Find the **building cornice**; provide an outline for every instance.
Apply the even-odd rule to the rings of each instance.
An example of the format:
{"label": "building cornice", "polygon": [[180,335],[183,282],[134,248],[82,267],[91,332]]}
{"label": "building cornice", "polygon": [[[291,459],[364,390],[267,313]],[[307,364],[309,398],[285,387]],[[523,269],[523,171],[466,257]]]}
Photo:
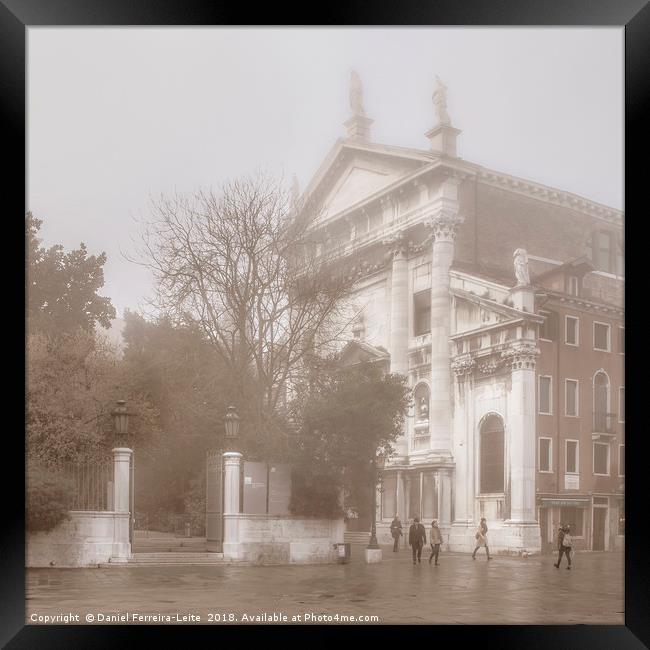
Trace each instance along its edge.
{"label": "building cornice", "polygon": [[603,222],[618,226],[622,226],[623,212],[572,193],[564,191],[535,182],[485,168],[481,168],[478,172],[478,178],[481,183],[539,200],[548,203],[572,209],[589,215]]}

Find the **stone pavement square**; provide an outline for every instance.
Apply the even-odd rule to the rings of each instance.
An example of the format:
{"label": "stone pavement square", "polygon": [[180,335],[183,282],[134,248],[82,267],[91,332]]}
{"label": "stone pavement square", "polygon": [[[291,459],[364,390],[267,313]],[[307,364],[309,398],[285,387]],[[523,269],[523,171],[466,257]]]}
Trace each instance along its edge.
{"label": "stone pavement square", "polygon": [[[164,566],[93,569],[27,569],[26,623],[37,623],[43,615],[78,614],[82,625],[89,615],[95,625],[103,615],[133,613],[174,614],[199,616],[201,624],[273,622],[271,615],[302,616],[293,622],[401,624],[624,624],[624,561],[622,553],[576,552],[572,570],[554,568],[555,556],[513,557],[495,555],[489,563],[481,550],[474,561],[469,554],[441,553],[439,566],[428,565],[428,550],[424,549],[422,563],[414,566],[406,548],[394,554],[390,547],[383,547],[383,562],[367,565],[363,560],[363,547],[354,545],[350,564],[295,566]],[[305,620],[304,614],[323,615],[333,618]],[[263,617],[267,619],[244,620],[244,614]],[[360,616],[377,618],[359,621]]]}

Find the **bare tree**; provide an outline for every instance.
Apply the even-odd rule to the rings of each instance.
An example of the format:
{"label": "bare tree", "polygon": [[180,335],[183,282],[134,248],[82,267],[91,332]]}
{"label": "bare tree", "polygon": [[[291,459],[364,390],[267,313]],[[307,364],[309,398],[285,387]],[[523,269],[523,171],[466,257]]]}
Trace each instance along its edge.
{"label": "bare tree", "polygon": [[265,174],[228,182],[218,193],[200,191],[191,196],[163,197],[153,203],[153,219],[144,225],[140,258],[153,271],[157,284],[157,305],[164,313],[179,322],[198,325],[229,368],[238,393],[253,408],[257,426],[263,429],[277,409],[288,381],[299,372],[314,349],[323,350],[337,342],[348,323],[346,300],[354,281],[340,261],[333,265],[330,258],[320,252],[309,226],[315,215],[298,216],[301,212],[280,182]]}

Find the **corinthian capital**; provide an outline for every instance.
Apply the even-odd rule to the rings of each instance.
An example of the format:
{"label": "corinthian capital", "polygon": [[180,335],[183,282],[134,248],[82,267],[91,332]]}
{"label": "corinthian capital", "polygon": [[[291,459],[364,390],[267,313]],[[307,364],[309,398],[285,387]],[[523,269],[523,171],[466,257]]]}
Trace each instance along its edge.
{"label": "corinthian capital", "polygon": [[506,348],[501,354],[503,360],[511,365],[512,370],[523,369],[530,369],[534,370],[537,356],[541,353],[534,342],[516,341]]}
{"label": "corinthian capital", "polygon": [[408,251],[409,243],[404,232],[400,231],[389,236],[383,239],[382,243],[387,249],[391,256],[405,255]]}
{"label": "corinthian capital", "polygon": [[463,220],[458,214],[458,212],[452,209],[443,209],[438,211],[425,221],[425,226],[431,230],[434,240],[443,241],[454,241],[457,233],[458,228],[461,224]]}
{"label": "corinthian capital", "polygon": [[475,365],[475,361],[470,354],[463,354],[455,357],[451,363],[452,370],[455,372],[456,376],[460,378],[467,374],[471,373]]}

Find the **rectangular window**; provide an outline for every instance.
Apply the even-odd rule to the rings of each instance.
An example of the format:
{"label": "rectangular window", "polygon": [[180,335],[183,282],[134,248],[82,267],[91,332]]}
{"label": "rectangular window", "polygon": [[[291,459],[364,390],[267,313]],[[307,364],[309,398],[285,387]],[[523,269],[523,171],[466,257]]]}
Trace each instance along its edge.
{"label": "rectangular window", "polygon": [[568,291],[569,295],[575,296],[579,296],[579,279],[573,275],[568,278]]}
{"label": "rectangular window", "polygon": [[544,340],[553,341],[557,340],[558,316],[556,312],[540,311],[540,315],[544,317],[544,323],[539,326],[539,338]]}
{"label": "rectangular window", "polygon": [[593,327],[593,345],[594,349],[604,351],[610,351],[610,326],[607,324],[594,322]]}
{"label": "rectangular window", "polygon": [[420,336],[431,332],[431,292],[427,290],[419,292],[413,296],[414,302],[414,336]]}
{"label": "rectangular window", "polygon": [[610,445],[606,443],[593,442],[593,473],[597,475],[604,475],[609,476],[609,459]]}
{"label": "rectangular window", "polygon": [[619,346],[618,349],[620,354],[625,354],[625,328],[619,326],[618,329],[618,335],[619,333],[618,342]]}
{"label": "rectangular window", "polygon": [[579,319],[571,316],[566,316],[565,333],[565,340],[566,344],[575,346],[579,346]]}
{"label": "rectangular window", "polygon": [[539,376],[539,413],[544,414],[552,414],[551,386],[552,382],[552,378],[549,376]]}
{"label": "rectangular window", "polygon": [[565,469],[566,473],[572,473],[576,474],[579,473],[579,441],[567,439],[565,442]]}
{"label": "rectangular window", "polygon": [[613,272],[614,270],[612,260],[612,233],[601,231],[597,233],[596,242],[596,250],[595,261],[598,269],[607,272]]}
{"label": "rectangular window", "polygon": [[619,445],[618,456],[618,473],[619,477],[625,477],[625,445]]}
{"label": "rectangular window", "polygon": [[621,424],[625,422],[625,387],[619,387],[619,397],[618,416],[618,420]]}
{"label": "rectangular window", "polygon": [[539,472],[552,472],[552,456],[551,452],[552,448],[552,439],[540,437],[539,440]]}
{"label": "rectangular window", "polygon": [[584,534],[583,530],[584,510],[583,508],[569,507],[560,507],[560,523],[570,525],[572,536],[577,537],[582,537]]}
{"label": "rectangular window", "polygon": [[571,379],[565,379],[565,416],[578,416],[578,381]]}

